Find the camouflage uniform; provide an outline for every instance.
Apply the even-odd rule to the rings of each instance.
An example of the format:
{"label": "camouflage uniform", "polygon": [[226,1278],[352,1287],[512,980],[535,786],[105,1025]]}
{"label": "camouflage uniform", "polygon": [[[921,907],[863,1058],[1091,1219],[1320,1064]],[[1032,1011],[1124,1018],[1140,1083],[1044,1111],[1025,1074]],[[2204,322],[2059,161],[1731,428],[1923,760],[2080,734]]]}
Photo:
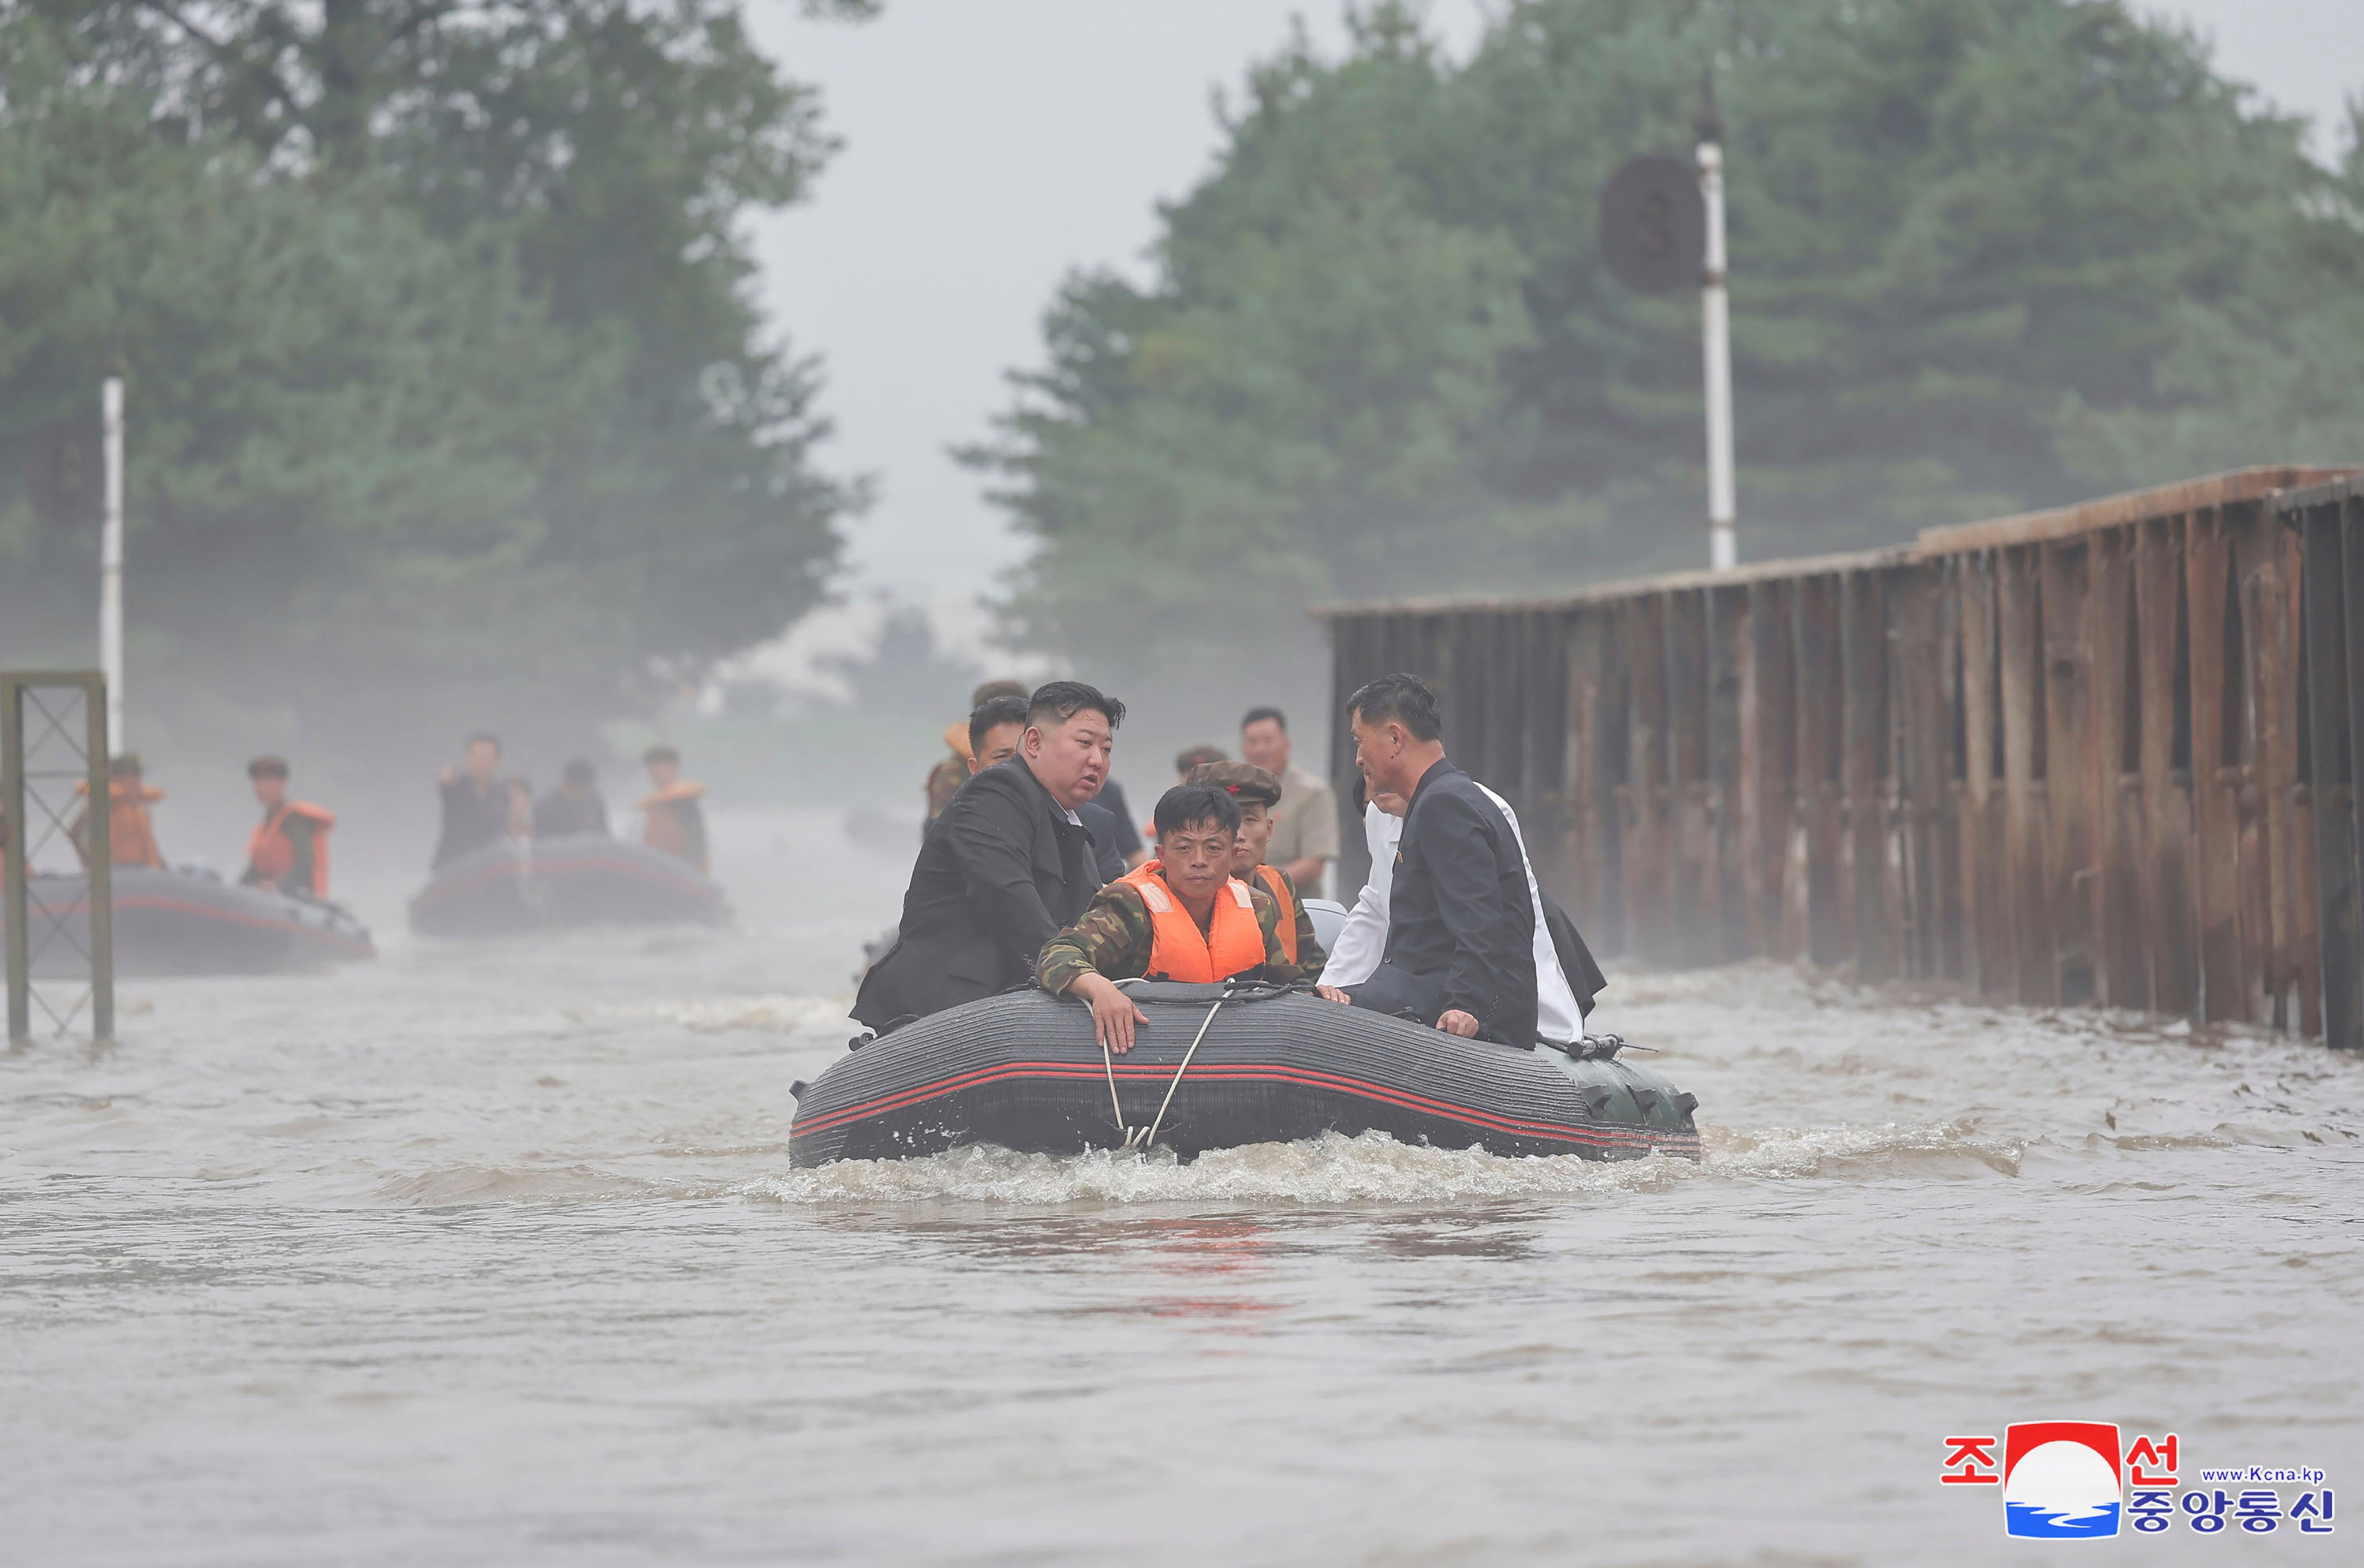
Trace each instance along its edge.
{"label": "camouflage uniform", "polygon": [[925,782],[926,820],[931,822],[942,812],[969,777],[967,760],[955,751],[934,766]]}
{"label": "camouflage uniform", "polygon": [[[1295,914],[1298,958],[1297,968],[1301,977],[1310,980],[1316,979],[1326,965],[1327,955],[1316,938],[1313,925],[1301,895],[1285,869],[1270,867],[1288,891]],[[1260,886],[1253,868],[1233,873],[1241,880],[1249,882],[1253,890],[1269,895],[1267,890]]]}
{"label": "camouflage uniform", "polygon": [[[1154,943],[1151,914],[1137,889],[1121,881],[1101,887],[1079,920],[1046,943],[1037,961],[1037,980],[1045,990],[1061,995],[1082,974],[1095,971],[1112,979],[1139,978],[1146,973]],[[1276,980],[1299,979],[1299,971],[1287,963],[1278,937],[1278,905],[1265,887],[1249,884],[1250,901],[1266,943],[1266,972]]]}

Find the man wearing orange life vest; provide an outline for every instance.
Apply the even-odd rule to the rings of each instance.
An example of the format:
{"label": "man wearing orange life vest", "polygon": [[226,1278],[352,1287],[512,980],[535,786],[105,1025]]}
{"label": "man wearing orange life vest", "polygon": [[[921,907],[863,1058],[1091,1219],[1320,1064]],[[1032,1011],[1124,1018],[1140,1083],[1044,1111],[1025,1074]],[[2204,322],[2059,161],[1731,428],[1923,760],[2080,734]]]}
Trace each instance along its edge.
{"label": "man wearing orange life vest", "polygon": [[1274,898],[1279,909],[1278,933],[1286,958],[1308,978],[1318,976],[1327,961],[1290,873],[1266,861],[1278,818],[1276,812],[1284,788],[1278,776],[1249,762],[1216,762],[1194,767],[1185,783],[1221,789],[1230,795],[1238,806],[1242,820],[1234,851],[1233,875],[1253,885],[1260,884]]}
{"label": "man wearing orange life vest", "polygon": [[707,830],[699,800],[705,793],[705,785],[680,777],[680,755],[675,748],[663,744],[650,748],[643,757],[653,792],[638,803],[645,817],[643,842],[647,847],[691,862],[703,872],[708,869],[708,850]]}
{"label": "man wearing orange life vest", "polygon": [[248,771],[255,797],[262,809],[262,818],[251,836],[248,865],[240,883],[324,900],[329,896],[329,874],[327,839],[336,818],[323,807],[288,798],[289,766],[283,758],[263,755],[251,762]]}
{"label": "man wearing orange life vest", "polygon": [[1097,1038],[1110,1052],[1128,1052],[1145,1017],[1114,981],[1140,977],[1210,984],[1246,973],[1293,981],[1299,973],[1285,956],[1277,931],[1279,908],[1265,887],[1237,881],[1232,870],[1239,823],[1239,806],[1227,793],[1211,787],[1183,785],[1167,792],[1154,809],[1158,857],[1099,890],[1081,917],[1045,944],[1037,962],[1037,981],[1053,995],[1072,994],[1091,1006]]}
{"label": "man wearing orange life vest", "polygon": [[[163,864],[149,809],[164,793],[145,784],[141,760],[135,752],[114,757],[109,765],[109,858],[112,864],[162,868]],[[70,826],[70,836],[86,866],[89,857],[88,812],[87,804]],[[87,786],[77,786],[77,794],[87,795]]]}

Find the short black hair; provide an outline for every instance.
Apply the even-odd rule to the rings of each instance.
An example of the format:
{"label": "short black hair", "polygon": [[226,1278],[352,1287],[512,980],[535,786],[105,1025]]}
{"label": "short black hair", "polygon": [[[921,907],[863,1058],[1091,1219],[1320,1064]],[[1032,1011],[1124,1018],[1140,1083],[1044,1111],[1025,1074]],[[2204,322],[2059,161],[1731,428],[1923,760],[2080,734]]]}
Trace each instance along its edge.
{"label": "short black hair", "polygon": [[563,782],[570,784],[588,785],[596,782],[596,771],[589,760],[576,759],[565,762],[562,776]]}
{"label": "short black hair", "polygon": [[1107,719],[1112,731],[1121,726],[1126,711],[1125,704],[1084,683],[1065,680],[1049,682],[1034,690],[1029,703],[1027,723],[1039,728],[1065,723],[1080,711],[1098,710]]}
{"label": "short black hair", "polygon": [[1442,737],[1441,709],[1435,693],[1417,676],[1403,672],[1381,675],[1356,689],[1346,703],[1348,714],[1369,723],[1390,719],[1399,722],[1417,740],[1434,741]]}
{"label": "short black hair", "polygon": [[143,774],[144,769],[141,756],[136,752],[125,752],[114,756],[109,762],[107,771],[110,777],[119,777]]}
{"label": "short black hair", "polygon": [[286,779],[290,773],[289,764],[283,757],[266,754],[251,759],[247,769],[250,778],[257,779],[267,776]]}
{"label": "short black hair", "polygon": [[502,750],[502,743],[498,736],[487,730],[478,730],[468,735],[463,744],[463,750],[480,742],[491,744],[496,751]]}
{"label": "short black hair", "polygon": [[663,762],[668,762],[678,764],[681,759],[677,749],[669,744],[659,743],[649,747],[643,754],[642,759],[644,765]]}
{"label": "short black hair", "polygon": [[1285,715],[1279,707],[1269,706],[1259,706],[1249,710],[1242,719],[1240,727],[1243,731],[1258,722],[1268,720],[1275,722],[1285,735],[1288,729]]}
{"label": "short black hair", "polygon": [[1026,725],[1029,718],[1029,702],[1023,695],[1005,695],[990,696],[975,708],[968,720],[968,732],[972,756],[983,751],[985,737],[993,729],[1009,724]]}
{"label": "short black hair", "polygon": [[1163,794],[1154,811],[1153,825],[1157,836],[1212,820],[1235,836],[1240,828],[1241,816],[1238,805],[1226,791],[1208,785],[1177,785]]}

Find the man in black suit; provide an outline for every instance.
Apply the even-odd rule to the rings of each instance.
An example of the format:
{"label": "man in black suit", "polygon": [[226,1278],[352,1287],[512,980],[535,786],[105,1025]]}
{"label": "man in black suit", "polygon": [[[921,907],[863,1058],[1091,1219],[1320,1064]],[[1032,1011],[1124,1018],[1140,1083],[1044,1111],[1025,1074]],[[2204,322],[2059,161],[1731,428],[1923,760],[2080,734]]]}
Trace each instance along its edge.
{"label": "man in black suit", "polygon": [[1124,705],[1081,683],[1058,681],[1032,693],[1017,755],[971,775],[927,833],[908,890],[896,944],[865,975],[852,1012],[860,1022],[879,1031],[1027,982],[1043,943],[1080,917],[1101,884],[1089,835],[1076,812],[1098,795],[1108,775],[1113,733],[1124,716]]}
{"label": "man in black suit", "polygon": [[1409,802],[1392,874],[1388,932],[1381,963],[1369,980],[1346,989],[1321,988],[1330,999],[1421,1020],[1454,1035],[1530,1048],[1538,1037],[1533,906],[1519,838],[1500,808],[1444,752],[1437,698],[1416,676],[1399,673],[1380,677],[1357,690],[1347,702],[1359,766],[1372,793],[1392,792]]}

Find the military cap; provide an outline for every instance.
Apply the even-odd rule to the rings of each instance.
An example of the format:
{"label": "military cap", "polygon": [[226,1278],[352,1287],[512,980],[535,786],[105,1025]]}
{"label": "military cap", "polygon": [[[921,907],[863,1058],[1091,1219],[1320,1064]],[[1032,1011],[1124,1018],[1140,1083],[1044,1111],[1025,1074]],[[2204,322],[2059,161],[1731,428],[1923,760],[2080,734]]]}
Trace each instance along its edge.
{"label": "military cap", "polygon": [[1218,762],[1199,764],[1191,770],[1184,782],[1188,784],[1210,786],[1222,789],[1239,800],[1260,802],[1269,807],[1278,805],[1282,791],[1281,781],[1271,773],[1243,762]]}
{"label": "military cap", "polygon": [[1009,696],[1026,698],[1031,695],[1031,688],[1015,680],[999,679],[983,682],[972,693],[971,711],[995,697]]}

